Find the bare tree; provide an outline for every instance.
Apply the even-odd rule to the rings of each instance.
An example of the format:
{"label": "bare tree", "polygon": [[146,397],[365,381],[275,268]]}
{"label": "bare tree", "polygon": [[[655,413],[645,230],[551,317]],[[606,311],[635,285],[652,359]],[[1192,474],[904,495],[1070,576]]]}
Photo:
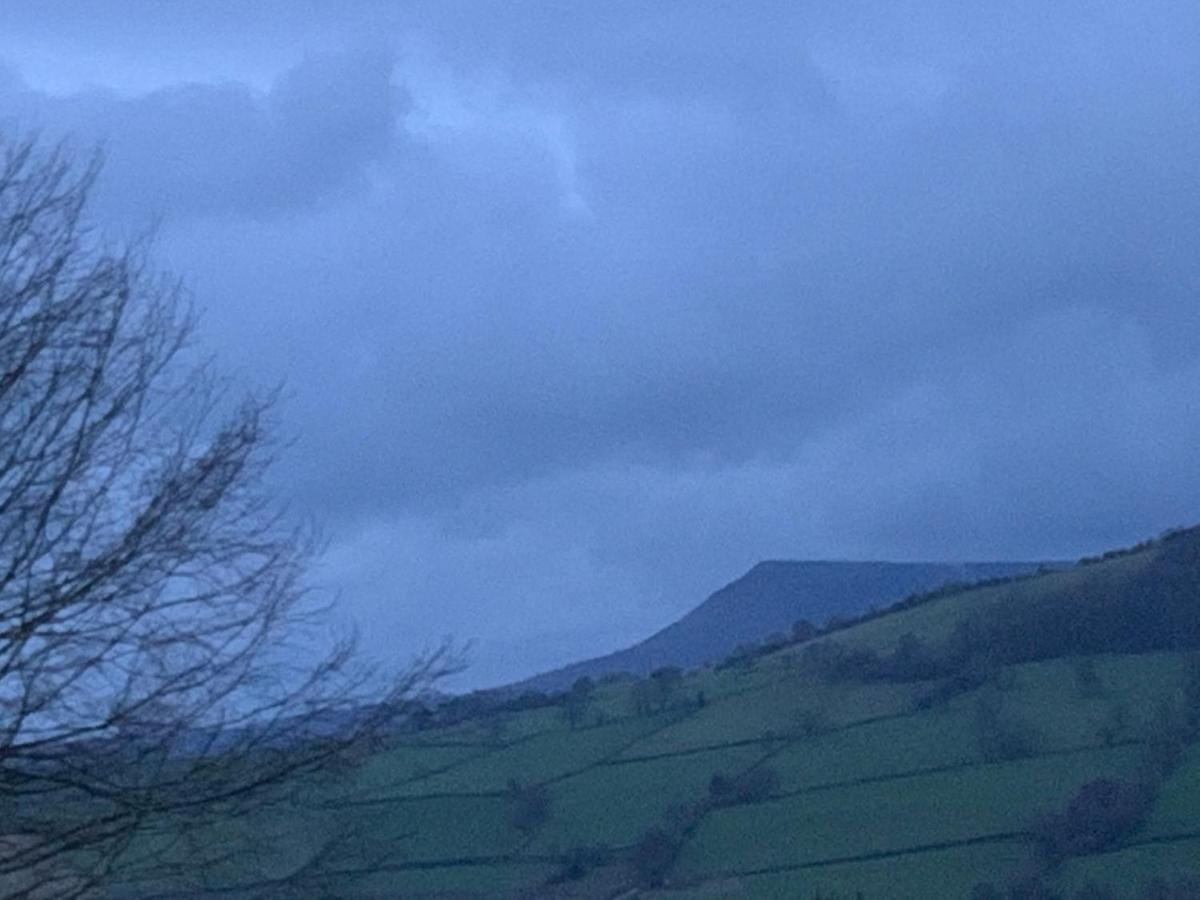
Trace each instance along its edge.
{"label": "bare tree", "polygon": [[327,642],[320,654],[304,578],[314,547],[309,532],[290,527],[262,486],[270,451],[272,395],[233,402],[209,365],[187,365],[194,317],[180,284],[153,271],[143,241],[113,248],[84,226],[85,205],[98,171],[98,159],[81,164],[63,147],[0,139],[0,896],[67,897],[85,895],[133,858],[146,876],[159,864],[201,868],[227,852],[196,837],[213,822],[280,799],[298,780],[326,770],[374,733],[396,703],[446,672],[449,660],[442,650],[417,660],[368,699],[369,676],[353,660],[352,641]]}

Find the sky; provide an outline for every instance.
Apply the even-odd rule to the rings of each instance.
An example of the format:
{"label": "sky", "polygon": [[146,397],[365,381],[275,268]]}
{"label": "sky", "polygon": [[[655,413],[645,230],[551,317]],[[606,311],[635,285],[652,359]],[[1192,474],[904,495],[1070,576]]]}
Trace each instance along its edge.
{"label": "sky", "polygon": [[184,279],[204,314],[197,340],[243,386],[287,385],[281,430],[288,441],[271,486],[295,514],[320,522],[328,544],[312,575],[374,660],[395,661],[450,635],[474,643],[461,687],[495,684],[630,644],[672,621],[761,559],[985,560],[1076,557],[1200,520],[1200,6],[1193,1],[763,2],[309,2],[0,1],[0,127],[103,145],[107,163],[92,204],[93,221],[116,236],[158,225],[157,262]]}

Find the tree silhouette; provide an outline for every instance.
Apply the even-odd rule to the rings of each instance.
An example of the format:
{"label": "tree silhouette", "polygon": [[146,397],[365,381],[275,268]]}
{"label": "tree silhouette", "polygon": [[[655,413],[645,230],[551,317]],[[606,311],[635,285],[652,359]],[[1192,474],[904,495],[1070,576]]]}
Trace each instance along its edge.
{"label": "tree silhouette", "polygon": [[[371,693],[372,675],[354,661],[352,639],[320,642],[304,578],[315,545],[310,531],[290,527],[261,484],[271,453],[272,394],[236,399],[207,362],[187,363],[195,319],[180,283],[153,270],[144,240],[114,248],[86,227],[83,212],[100,167],[98,157],[80,163],[68,149],[0,137],[0,812],[0,896],[79,897],[104,881],[145,834],[194,832],[272,801],[294,778],[328,769],[376,733],[397,702],[447,671],[444,648],[418,660]],[[204,842],[196,841],[183,866],[206,866]],[[142,853],[141,864],[148,872],[155,859]]]}

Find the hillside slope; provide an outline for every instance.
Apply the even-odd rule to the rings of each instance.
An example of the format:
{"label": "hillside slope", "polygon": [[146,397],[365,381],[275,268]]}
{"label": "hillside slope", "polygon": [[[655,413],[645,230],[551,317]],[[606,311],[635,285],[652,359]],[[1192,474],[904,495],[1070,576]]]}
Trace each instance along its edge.
{"label": "hillside slope", "polygon": [[[797,642],[717,667],[597,684],[590,693],[482,704],[462,697],[409,724],[337,781],[303,784],[289,802],[245,814],[182,843],[155,832],[131,847],[112,897],[195,897],[197,861],[208,853],[221,862],[202,889],[239,900],[269,896],[476,898],[763,898],[898,900],[1193,900],[1200,892],[1200,532],[1194,529],[1071,568],[971,588],[937,591]],[[152,883],[137,875],[139,861],[175,854],[180,864]]]}
{"label": "hillside slope", "polygon": [[721,661],[740,645],[759,643],[775,633],[789,634],[797,619],[822,624],[832,617],[855,617],[875,606],[885,607],[905,597],[953,583],[970,583],[1034,571],[1040,564],[1025,562],[947,563],[912,563],[829,561],[765,561],[715,593],[676,622],[627,649],[583,661],[524,680],[516,688],[548,691],[565,689],[582,676],[594,678],[613,673],[645,675],[663,666],[691,667]]}

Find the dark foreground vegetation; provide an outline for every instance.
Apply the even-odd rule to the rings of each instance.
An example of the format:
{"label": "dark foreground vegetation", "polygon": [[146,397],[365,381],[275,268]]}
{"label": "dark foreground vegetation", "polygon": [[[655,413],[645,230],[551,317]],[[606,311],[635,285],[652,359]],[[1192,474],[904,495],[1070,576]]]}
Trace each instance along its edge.
{"label": "dark foreground vegetation", "polygon": [[195,321],[184,289],[151,266],[145,241],[117,245],[91,232],[84,215],[99,166],[65,149],[0,134],[0,896],[54,898],[102,896],[121,878],[146,880],[201,877],[256,852],[250,844],[215,841],[212,835],[245,817],[289,803],[298,781],[325,776],[359,759],[403,699],[429,686],[444,670],[445,656],[435,653],[392,676],[378,678],[355,662],[352,642],[322,635],[305,579],[314,544],[306,530],[289,527],[262,485],[271,454],[274,394],[238,398],[189,345]]}

